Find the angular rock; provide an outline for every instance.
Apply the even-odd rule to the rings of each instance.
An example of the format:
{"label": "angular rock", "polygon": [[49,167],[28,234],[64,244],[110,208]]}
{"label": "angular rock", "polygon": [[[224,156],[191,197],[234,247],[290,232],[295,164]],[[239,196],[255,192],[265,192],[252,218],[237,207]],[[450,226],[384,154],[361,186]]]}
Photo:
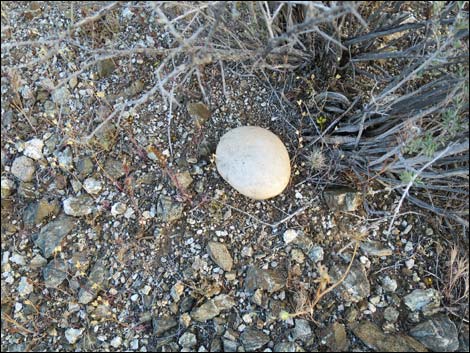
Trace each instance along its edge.
{"label": "angular rock", "polygon": [[39,160],[43,158],[43,154],[42,150],[44,146],[44,142],[37,138],[33,138],[35,139],[30,140],[25,143],[25,148],[23,152],[24,155],[35,160]]}
{"label": "angular rock", "polygon": [[122,162],[119,161],[111,158],[108,158],[105,163],[103,167],[104,171],[108,177],[110,177],[114,180],[116,180],[124,176],[126,173]]}
{"label": "angular rock", "polygon": [[432,288],[430,288],[425,290],[421,289],[416,289],[412,292],[404,297],[404,302],[407,307],[412,311],[421,310],[426,315],[436,312],[440,305],[440,301],[441,297],[438,291]]}
{"label": "angular rock", "polygon": [[432,317],[420,324],[414,327],[410,331],[410,335],[417,339],[425,346],[431,350],[437,352],[451,352],[456,351],[459,347],[458,332],[455,324],[446,315],[440,314]]}
{"label": "angular rock", "polygon": [[324,199],[328,207],[332,210],[351,212],[356,211],[360,206],[362,202],[362,198],[360,193],[352,189],[345,187],[337,187],[337,188],[325,190],[323,194]]}
{"label": "angular rock", "polygon": [[160,318],[154,318],[152,319],[153,331],[154,335],[158,337],[162,336],[163,334],[172,328],[178,325],[178,323],[174,318],[170,317],[162,317]]}
{"label": "angular rock", "polygon": [[292,229],[288,229],[284,232],[283,237],[284,242],[286,245],[290,243],[296,239],[298,235],[298,233],[296,230]]}
{"label": "angular rock", "polygon": [[294,342],[282,342],[276,344],[273,349],[273,352],[304,352],[304,350],[298,345]]}
{"label": "angular rock", "polygon": [[85,216],[93,212],[94,207],[93,200],[90,196],[86,195],[81,195],[77,197],[70,197],[63,201],[63,206],[65,214],[70,215],[76,217]]}
{"label": "angular rock", "polygon": [[58,163],[59,167],[63,170],[67,171],[71,171],[73,168],[73,156],[72,149],[68,146],[62,151],[58,151],[54,152],[55,157],[56,156]]}
{"label": "angular rock", "polygon": [[224,244],[218,242],[210,241],[207,246],[208,253],[213,261],[220,267],[225,271],[231,271],[233,264],[233,260],[229,252]]}
{"label": "angular rock", "polygon": [[66,88],[68,87],[63,86],[55,90],[54,91],[52,94],[52,101],[55,103],[60,106],[61,105],[65,104],[70,97],[71,96],[70,91]]}
{"label": "angular rock", "polygon": [[63,215],[61,215],[55,220],[49,223],[42,227],[39,233],[35,236],[33,236],[33,240],[36,246],[40,248],[44,257],[47,258],[51,257],[53,255],[54,251],[61,243],[63,239],[66,235],[70,233],[75,226],[75,221],[73,218]]}
{"label": "angular rock", "polygon": [[399,311],[395,308],[391,306],[388,306],[384,311],[384,316],[385,320],[386,320],[393,323],[397,321],[399,316]]}
{"label": "angular rock", "polygon": [[107,152],[111,151],[116,141],[117,137],[117,131],[116,127],[112,124],[108,122],[103,125],[98,129],[93,137],[89,142],[93,146],[102,149]]}
{"label": "angular rock", "polygon": [[89,274],[88,279],[85,285],[80,289],[78,301],[82,304],[87,304],[95,298],[99,291],[105,289],[108,283],[107,272],[105,268],[102,260],[98,260],[93,267]]}
{"label": "angular rock", "polygon": [[315,246],[308,252],[308,256],[312,262],[313,261],[315,263],[323,261],[324,255],[324,251],[322,247],[320,246]]}
{"label": "angular rock", "polygon": [[360,247],[364,254],[368,256],[376,256],[380,257],[385,256],[391,256],[393,251],[389,248],[383,246],[382,242],[369,240],[368,241],[362,242],[360,243]]}
{"label": "angular rock", "polygon": [[66,263],[61,259],[55,259],[51,260],[43,270],[44,281],[46,287],[57,288],[67,277],[67,273],[68,267]]}
{"label": "angular rock", "polygon": [[190,332],[185,332],[179,339],[178,341],[179,345],[185,348],[191,348],[197,345],[197,340],[196,335]]}
{"label": "angular rock", "polygon": [[41,255],[37,254],[33,259],[32,258],[29,265],[31,269],[41,268],[47,264],[47,260],[43,257]]}
{"label": "angular rock", "polygon": [[253,351],[258,350],[268,343],[270,339],[268,335],[261,331],[250,327],[247,327],[240,336],[241,341],[246,351]]}
{"label": "angular rock", "polygon": [[219,315],[222,311],[231,309],[235,305],[235,301],[229,296],[224,294],[221,294],[207,301],[202,305],[191,312],[191,317],[192,319],[200,322],[204,322],[213,318]]}
{"label": "angular rock", "polygon": [[70,328],[65,331],[65,336],[69,344],[75,344],[77,341],[81,336],[84,330],[85,329],[78,329]]}
{"label": "angular rock", "polygon": [[[370,284],[368,280],[366,271],[363,265],[356,260],[351,267],[350,271],[345,279],[335,290],[344,300],[355,303],[367,298],[370,294]],[[334,264],[331,269],[330,274],[334,282],[338,281],[343,275],[347,269],[347,265],[339,265]]]}
{"label": "angular rock", "polygon": [[45,198],[37,202],[29,204],[25,210],[23,214],[23,221],[25,225],[29,227],[34,225],[39,224],[45,219],[49,217],[55,216],[59,213],[60,209],[60,203],[56,200],[49,201]]}
{"label": "angular rock", "polygon": [[332,352],[348,351],[350,343],[348,338],[346,332],[344,325],[336,322],[326,330],[324,337],[322,339],[322,343],[324,342]]}
{"label": "angular rock", "polygon": [[293,329],[291,330],[290,335],[294,341],[298,339],[299,339],[304,342],[306,342],[310,339],[312,335],[312,331],[310,325],[308,321],[303,319],[295,319],[295,325]]}
{"label": "angular rock", "polygon": [[227,339],[223,338],[222,340],[223,344],[223,351],[226,352],[237,352],[238,345],[237,342]]}
{"label": "angular rock", "polygon": [[15,190],[15,183],[13,180],[6,178],[2,177],[1,180],[1,198],[3,199],[8,197],[13,194],[13,193]]}
{"label": "angular rock", "polygon": [[35,170],[35,164],[33,160],[25,156],[20,156],[14,160],[11,169],[11,173],[20,180],[24,182],[28,182],[32,181]]}
{"label": "angular rock", "polygon": [[93,178],[88,178],[84,180],[83,186],[86,192],[87,192],[90,194],[97,194],[101,191],[102,187],[102,182]]}
{"label": "angular rock", "polygon": [[156,216],[164,222],[170,222],[175,221],[181,218],[183,214],[183,205],[179,203],[173,201],[171,197],[162,195],[158,199],[156,211]]}
{"label": "angular rock", "polygon": [[425,346],[424,346],[413,338],[402,334],[386,334],[373,323],[367,321],[363,321],[350,326],[354,334],[366,345],[370,348],[380,352],[426,352],[427,350]]}
{"label": "angular rock", "polygon": [[385,291],[391,292],[395,292],[398,286],[398,284],[396,280],[391,278],[388,276],[387,276],[382,279],[382,286]]}
{"label": "angular rock", "polygon": [[190,186],[193,181],[193,179],[188,171],[183,172],[175,174],[177,186],[180,187],[184,189],[186,189]]}
{"label": "angular rock", "polygon": [[17,288],[18,293],[21,297],[25,297],[26,296],[33,292],[34,288],[33,286],[30,282],[27,277],[21,277],[20,281]]}
{"label": "angular rock", "polygon": [[82,180],[92,173],[94,165],[90,157],[83,157],[85,158],[81,158],[76,162],[76,166],[77,176],[79,180]]}
{"label": "angular rock", "polygon": [[265,270],[259,269],[251,266],[247,269],[247,273],[244,284],[245,290],[249,293],[254,293],[256,289],[262,289],[266,290],[271,293],[281,290],[286,284],[286,278],[278,271],[269,270]]}

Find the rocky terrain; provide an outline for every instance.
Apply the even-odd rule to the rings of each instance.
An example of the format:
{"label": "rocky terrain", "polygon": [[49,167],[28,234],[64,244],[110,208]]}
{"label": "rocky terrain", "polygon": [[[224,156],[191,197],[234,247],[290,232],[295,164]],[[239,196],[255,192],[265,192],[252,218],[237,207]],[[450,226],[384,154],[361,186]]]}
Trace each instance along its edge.
{"label": "rocky terrain", "polygon": [[[189,80],[186,91],[177,94],[178,105],[170,106],[156,93],[144,103],[114,119],[107,119],[119,103],[136,100],[153,88],[155,57],[134,52],[127,56],[103,59],[74,77],[69,74],[80,69],[81,44],[71,42],[48,55],[53,45],[2,49],[1,214],[1,244],[2,351],[254,351],[277,352],[334,351],[469,351],[468,298],[455,302],[448,286],[447,260],[452,244],[440,221],[423,210],[404,205],[388,233],[391,217],[369,217],[363,201],[390,215],[401,198],[392,192],[377,194],[345,179],[323,182],[341,157],[339,150],[324,152],[322,164],[311,165],[300,135],[301,126],[290,126],[288,117],[300,114],[295,105],[284,108],[262,76],[239,73],[235,67],[206,66],[204,72],[206,102],[196,79]],[[276,133],[286,145],[291,159],[292,177],[283,194],[267,201],[254,201],[239,194],[218,175],[213,155],[219,138],[231,128],[244,125],[262,126]],[[2,6],[2,42],[42,41],[42,34],[64,31],[86,11],[63,4],[4,2]],[[138,42],[144,47],[169,47],[169,35],[151,18],[142,16],[138,5],[119,8],[95,34],[97,43],[117,34],[121,43]],[[32,69],[27,64],[37,59],[43,61]]]}

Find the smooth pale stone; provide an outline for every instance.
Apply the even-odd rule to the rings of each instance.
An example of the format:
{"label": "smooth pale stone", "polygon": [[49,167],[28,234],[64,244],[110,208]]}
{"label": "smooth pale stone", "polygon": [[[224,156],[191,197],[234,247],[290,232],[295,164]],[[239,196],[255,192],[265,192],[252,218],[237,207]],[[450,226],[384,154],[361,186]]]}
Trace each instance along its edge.
{"label": "smooth pale stone", "polygon": [[288,183],[290,178],[290,159],[286,148],[282,141],[274,134],[268,130],[260,127],[250,126],[245,126],[233,129],[223,135],[217,147],[216,154],[216,163],[218,171],[223,178],[233,187],[242,194],[253,199],[262,200],[270,198],[278,195],[284,190]]}

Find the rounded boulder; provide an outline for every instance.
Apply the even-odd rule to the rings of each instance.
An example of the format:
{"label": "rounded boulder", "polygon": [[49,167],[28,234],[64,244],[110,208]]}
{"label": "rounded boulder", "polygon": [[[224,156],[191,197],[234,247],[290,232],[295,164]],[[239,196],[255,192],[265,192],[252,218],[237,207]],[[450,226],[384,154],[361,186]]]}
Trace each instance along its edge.
{"label": "rounded boulder", "polygon": [[289,183],[290,175],[290,160],[286,147],[278,136],[266,129],[254,126],[242,126],[229,131],[221,138],[216,151],[216,164],[219,174],[236,190],[247,197],[258,200],[268,199],[280,194]]}

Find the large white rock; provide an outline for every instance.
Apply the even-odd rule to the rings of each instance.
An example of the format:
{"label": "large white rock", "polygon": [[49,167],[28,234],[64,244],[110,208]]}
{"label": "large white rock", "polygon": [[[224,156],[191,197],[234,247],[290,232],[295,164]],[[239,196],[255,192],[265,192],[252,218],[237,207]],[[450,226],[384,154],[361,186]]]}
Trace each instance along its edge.
{"label": "large white rock", "polygon": [[282,141],[274,134],[268,130],[260,127],[250,126],[243,126],[231,130],[223,135],[217,147],[216,154],[216,163],[218,171],[223,178],[233,187],[242,194],[253,199],[261,200],[270,198],[279,194],[284,190],[288,183],[290,178],[290,159],[286,148]]}

